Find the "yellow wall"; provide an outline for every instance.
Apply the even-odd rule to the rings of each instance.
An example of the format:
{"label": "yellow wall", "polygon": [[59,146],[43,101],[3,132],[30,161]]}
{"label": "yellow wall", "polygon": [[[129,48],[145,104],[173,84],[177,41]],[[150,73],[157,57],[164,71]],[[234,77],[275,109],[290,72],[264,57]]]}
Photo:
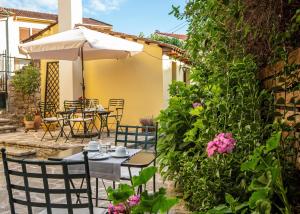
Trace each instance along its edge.
{"label": "yellow wall", "polygon": [[[141,41],[140,43],[144,44],[144,52],[127,59],[117,60],[103,60],[85,61],[86,98],[98,98],[101,104],[106,107],[110,98],[121,98],[125,99],[125,107],[122,124],[128,124],[132,125],[139,124],[139,119],[145,117],[156,117],[161,109],[163,108],[163,89],[162,56],[162,49],[158,46],[145,44]],[[48,61],[44,60],[41,60],[41,95],[44,100],[46,72],[46,65]],[[58,24],[46,31],[39,38],[53,34],[58,32]]]}
{"label": "yellow wall", "polygon": [[[103,106],[107,106],[109,98],[121,98],[125,99],[125,109],[122,121],[123,124],[139,124],[139,119],[146,117],[156,117],[163,106],[163,86],[162,65],[162,61],[156,58],[155,57],[161,58],[162,54],[162,49],[155,45],[145,45],[144,49],[147,53],[141,53],[128,59],[118,60],[105,60],[89,61],[85,63],[85,74],[87,98],[97,98]],[[156,56],[152,57],[147,54]]]}
{"label": "yellow wall", "polygon": [[[41,82],[41,99],[43,102],[45,95],[46,77],[46,70],[47,62],[49,62],[52,60],[41,60],[40,64]],[[48,30],[44,32],[35,39],[39,39],[48,36],[52,35],[58,32],[58,25],[56,24]]]}

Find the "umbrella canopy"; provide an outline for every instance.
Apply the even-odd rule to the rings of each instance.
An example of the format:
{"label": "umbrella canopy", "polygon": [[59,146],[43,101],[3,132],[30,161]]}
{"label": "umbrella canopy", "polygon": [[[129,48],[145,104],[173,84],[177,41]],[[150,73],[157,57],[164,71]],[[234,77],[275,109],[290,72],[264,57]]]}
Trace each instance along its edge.
{"label": "umbrella canopy", "polygon": [[103,33],[91,30],[84,27],[77,27],[77,28],[59,33],[40,39],[30,42],[19,45],[20,50],[25,54],[29,54],[32,58],[37,59],[44,59],[67,60],[73,61],[77,59],[81,54],[81,47],[83,52],[83,60],[108,59],[120,59],[135,55],[143,50],[143,45],[135,42],[130,41],[116,37]]}
{"label": "umbrella canopy", "polygon": [[[74,61],[81,57],[81,60],[112,59],[120,59],[132,56],[143,51],[143,45],[135,42],[130,41],[99,32],[88,29],[84,27],[78,27],[76,28],[30,42],[19,45],[20,51],[30,56],[34,59],[44,59],[65,60]],[[82,84],[83,98],[85,98],[85,86],[83,73],[84,69],[83,63],[81,63],[82,67]]]}

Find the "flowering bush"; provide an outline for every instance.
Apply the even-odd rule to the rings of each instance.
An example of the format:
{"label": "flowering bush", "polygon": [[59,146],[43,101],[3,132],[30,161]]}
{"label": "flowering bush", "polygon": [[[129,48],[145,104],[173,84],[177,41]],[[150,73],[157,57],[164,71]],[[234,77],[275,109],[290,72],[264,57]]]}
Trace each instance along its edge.
{"label": "flowering bush", "polygon": [[207,152],[209,157],[213,156],[215,152],[219,153],[220,154],[227,153],[231,153],[234,148],[236,144],[236,140],[232,137],[232,133],[221,133],[217,135],[216,136],[213,141],[210,141],[207,146]]}

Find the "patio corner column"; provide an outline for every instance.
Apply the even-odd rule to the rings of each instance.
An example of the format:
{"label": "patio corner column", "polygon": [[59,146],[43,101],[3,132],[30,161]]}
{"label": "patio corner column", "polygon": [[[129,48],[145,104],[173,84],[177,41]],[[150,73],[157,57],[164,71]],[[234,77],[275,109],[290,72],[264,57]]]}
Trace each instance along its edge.
{"label": "patio corner column", "polygon": [[[59,91],[60,108],[62,108],[64,100],[75,100],[82,96],[81,85],[82,80],[81,71],[81,62],[79,58],[77,61],[71,61],[59,60],[59,83],[60,93]],[[76,24],[82,24],[82,0],[58,0],[58,23],[60,32],[73,29]]]}

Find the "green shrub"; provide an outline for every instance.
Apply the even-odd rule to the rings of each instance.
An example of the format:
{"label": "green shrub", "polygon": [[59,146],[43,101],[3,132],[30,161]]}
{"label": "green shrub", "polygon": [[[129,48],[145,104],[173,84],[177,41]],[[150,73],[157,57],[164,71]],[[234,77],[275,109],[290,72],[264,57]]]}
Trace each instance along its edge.
{"label": "green shrub", "polygon": [[[29,104],[33,103],[36,109],[36,104],[35,95],[40,85],[40,74],[38,68],[35,67],[31,65],[27,65],[29,66],[25,66],[21,69],[15,72],[15,74],[12,79],[12,84],[14,87],[16,91],[21,93],[23,97],[24,103]],[[36,110],[37,109],[31,110],[33,109],[26,109],[26,116],[25,114],[26,119],[31,120],[32,120],[32,116]]]}

